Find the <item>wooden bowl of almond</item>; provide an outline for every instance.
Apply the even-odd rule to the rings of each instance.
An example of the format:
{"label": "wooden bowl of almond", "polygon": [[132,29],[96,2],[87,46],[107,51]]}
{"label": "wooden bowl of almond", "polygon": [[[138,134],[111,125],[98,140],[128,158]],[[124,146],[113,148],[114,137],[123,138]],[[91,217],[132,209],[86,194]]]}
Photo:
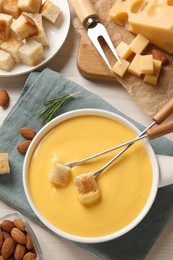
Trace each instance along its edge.
{"label": "wooden bowl of almond", "polygon": [[10,259],[19,260],[21,259],[26,260],[40,260],[44,259],[43,256],[42,251],[39,244],[37,239],[31,227],[28,222],[27,222],[23,216],[23,215],[18,212],[13,212],[1,217],[0,218],[0,260]]}

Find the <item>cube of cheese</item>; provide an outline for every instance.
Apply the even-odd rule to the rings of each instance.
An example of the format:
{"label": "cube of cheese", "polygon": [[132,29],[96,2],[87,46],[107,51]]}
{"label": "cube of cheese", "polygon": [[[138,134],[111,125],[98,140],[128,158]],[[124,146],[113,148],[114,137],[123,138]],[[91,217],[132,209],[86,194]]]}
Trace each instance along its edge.
{"label": "cube of cheese", "polygon": [[60,13],[60,9],[56,4],[49,0],[46,0],[42,6],[41,13],[45,19],[46,18],[49,21],[54,24],[57,20]]}
{"label": "cube of cheese", "polygon": [[5,40],[9,37],[10,33],[10,28],[12,21],[12,16],[6,14],[0,13],[0,39]]}
{"label": "cube of cheese", "polygon": [[47,37],[43,26],[42,19],[42,15],[40,14],[34,13],[36,14],[32,13],[26,13],[26,15],[30,17],[35,23],[37,26],[38,30],[38,34],[30,37],[28,38],[33,39],[39,42],[44,46],[42,47],[45,47],[49,45]]}
{"label": "cube of cheese", "polygon": [[34,66],[41,62],[42,61],[44,57],[43,48],[42,44],[37,42],[38,41],[32,40],[28,40],[19,50],[19,56],[22,63],[30,66]]}
{"label": "cube of cheese", "polygon": [[22,14],[18,17],[19,18],[14,21],[13,22],[11,26],[11,30],[16,34],[18,38],[22,40],[30,36],[32,36],[38,34],[38,30],[37,26],[33,20],[31,18],[24,14]]}
{"label": "cube of cheese", "polygon": [[12,16],[13,16],[13,18],[17,19],[20,14],[20,11],[18,7],[18,0],[3,0],[3,12]]}
{"label": "cube of cheese", "polygon": [[154,73],[153,72],[153,56],[151,55],[142,55],[140,61],[140,69],[142,74]]}
{"label": "cube of cheese", "polygon": [[139,77],[140,77],[142,73],[140,67],[141,60],[141,56],[140,54],[136,54],[128,68],[128,71],[133,74]]}
{"label": "cube of cheese", "polygon": [[113,72],[121,77],[123,77],[126,72],[127,71],[130,64],[130,62],[129,62],[124,59],[120,58],[121,62],[121,64],[117,61],[112,68],[112,70]]}
{"label": "cube of cheese", "polygon": [[27,12],[35,13],[39,13],[40,9],[41,9],[42,1],[43,0],[18,0],[18,5],[20,10]]}
{"label": "cube of cheese", "polygon": [[0,51],[0,69],[7,71],[10,71],[14,66],[15,62],[11,54],[5,51],[1,50]]}
{"label": "cube of cheese", "polygon": [[8,156],[8,153],[0,153],[0,175],[2,174],[6,174],[10,173],[10,168]]}
{"label": "cube of cheese", "polygon": [[130,44],[130,46],[133,52],[137,54],[141,54],[147,46],[149,44],[149,40],[142,35],[140,34],[138,34]]}
{"label": "cube of cheese", "polygon": [[20,62],[19,53],[19,48],[23,45],[22,41],[21,41],[16,38],[12,36],[11,35],[8,39],[1,44],[1,49],[8,52],[12,55],[15,60],[16,63],[19,63]]}
{"label": "cube of cheese", "polygon": [[54,184],[56,185],[65,187],[67,184],[69,176],[70,171],[70,167],[67,166],[60,163],[55,163],[53,167],[50,172],[50,181]]}
{"label": "cube of cheese", "polygon": [[162,62],[158,60],[154,59],[153,60],[154,72],[151,74],[146,74],[144,78],[144,82],[154,85],[157,85],[161,69],[162,65]]}
{"label": "cube of cheese", "polygon": [[116,50],[117,53],[120,58],[126,59],[132,54],[132,50],[130,46],[131,45],[129,45],[122,41],[123,42],[121,42],[117,45]]}

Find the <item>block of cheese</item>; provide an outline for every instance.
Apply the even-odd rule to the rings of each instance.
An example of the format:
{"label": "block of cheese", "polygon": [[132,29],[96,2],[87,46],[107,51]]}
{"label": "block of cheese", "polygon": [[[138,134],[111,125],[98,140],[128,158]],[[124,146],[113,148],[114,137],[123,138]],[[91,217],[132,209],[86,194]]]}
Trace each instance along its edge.
{"label": "block of cheese", "polygon": [[121,77],[123,77],[126,72],[127,71],[130,64],[131,63],[126,60],[121,58],[120,57],[121,63],[121,64],[117,61],[112,68],[112,70],[113,72]]}
{"label": "block of cheese", "polygon": [[155,1],[137,0],[127,0],[125,1],[117,0],[112,7],[109,12],[110,17],[119,25],[126,25],[127,30],[135,34],[141,34],[144,36],[152,43],[156,46],[162,49],[168,53],[173,54],[173,21],[172,17],[173,13],[173,1],[159,0]]}
{"label": "block of cheese", "polygon": [[149,74],[151,73],[146,74],[144,78],[144,82],[154,85],[156,85],[157,84],[161,69],[162,66],[162,62],[158,60],[154,59],[153,58],[153,63],[154,69],[153,73]]}
{"label": "block of cheese", "polygon": [[141,59],[142,55],[138,54],[136,54],[129,66],[128,69],[129,72],[139,77],[140,77],[142,73],[140,67]]}
{"label": "block of cheese", "polygon": [[149,44],[149,40],[144,37],[143,35],[139,34],[138,34],[130,44],[130,47],[132,51],[133,52],[137,54],[141,54],[147,46]]}
{"label": "block of cheese", "polygon": [[130,46],[131,45],[126,44],[126,43],[122,41],[117,45],[116,50],[117,53],[120,58],[126,59],[132,54],[132,50]]}
{"label": "block of cheese", "polygon": [[8,153],[0,153],[0,175],[2,174],[6,174],[10,173],[10,168],[8,156]]}
{"label": "block of cheese", "polygon": [[140,59],[140,69],[142,74],[146,74],[151,73],[149,74],[153,73],[153,67],[154,69],[153,62],[153,56],[151,55],[142,55]]}

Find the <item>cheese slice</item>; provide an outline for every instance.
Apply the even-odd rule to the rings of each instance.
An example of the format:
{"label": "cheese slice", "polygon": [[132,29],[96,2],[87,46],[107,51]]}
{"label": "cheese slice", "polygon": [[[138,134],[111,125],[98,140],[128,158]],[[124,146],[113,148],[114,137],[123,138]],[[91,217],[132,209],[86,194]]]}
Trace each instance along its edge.
{"label": "cheese slice", "polygon": [[113,6],[110,10],[109,14],[112,19],[119,25],[126,25],[126,28],[131,32],[135,34],[141,34],[146,37],[149,41],[158,47],[162,49],[168,53],[173,54],[173,29],[172,31],[173,25],[173,1],[164,0],[160,1],[135,0],[127,0],[125,1],[117,0]]}

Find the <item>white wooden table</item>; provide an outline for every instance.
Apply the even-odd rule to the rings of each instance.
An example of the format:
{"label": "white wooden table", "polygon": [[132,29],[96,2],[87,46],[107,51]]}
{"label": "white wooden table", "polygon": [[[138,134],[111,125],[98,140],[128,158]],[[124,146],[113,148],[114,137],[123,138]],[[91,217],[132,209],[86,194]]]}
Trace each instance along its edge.
{"label": "white wooden table", "polygon": [[[151,123],[151,118],[144,114],[135,102],[130,97],[123,87],[117,84],[101,82],[90,81],[82,77],[78,71],[76,64],[76,58],[78,47],[79,37],[71,25],[66,42],[58,53],[49,63],[43,66],[59,72],[69,79],[79,84],[88,90],[96,94],[104,99],[124,113],[140,123],[147,126]],[[98,258],[66,241],[65,239],[58,237],[46,231],[33,222],[28,220],[33,228],[42,248],[46,260],[59,260],[57,259],[66,260],[94,260]],[[173,260],[173,215],[167,224],[161,235],[154,245],[146,259],[149,260]],[[24,75],[13,78],[0,78],[0,89],[6,89],[10,96],[10,105],[6,110],[0,109],[0,126],[3,121],[18,99],[21,93],[25,81],[28,75]],[[14,209],[8,206],[1,201],[0,202],[0,217],[7,213],[14,211]],[[173,141],[173,133],[168,136]]]}

